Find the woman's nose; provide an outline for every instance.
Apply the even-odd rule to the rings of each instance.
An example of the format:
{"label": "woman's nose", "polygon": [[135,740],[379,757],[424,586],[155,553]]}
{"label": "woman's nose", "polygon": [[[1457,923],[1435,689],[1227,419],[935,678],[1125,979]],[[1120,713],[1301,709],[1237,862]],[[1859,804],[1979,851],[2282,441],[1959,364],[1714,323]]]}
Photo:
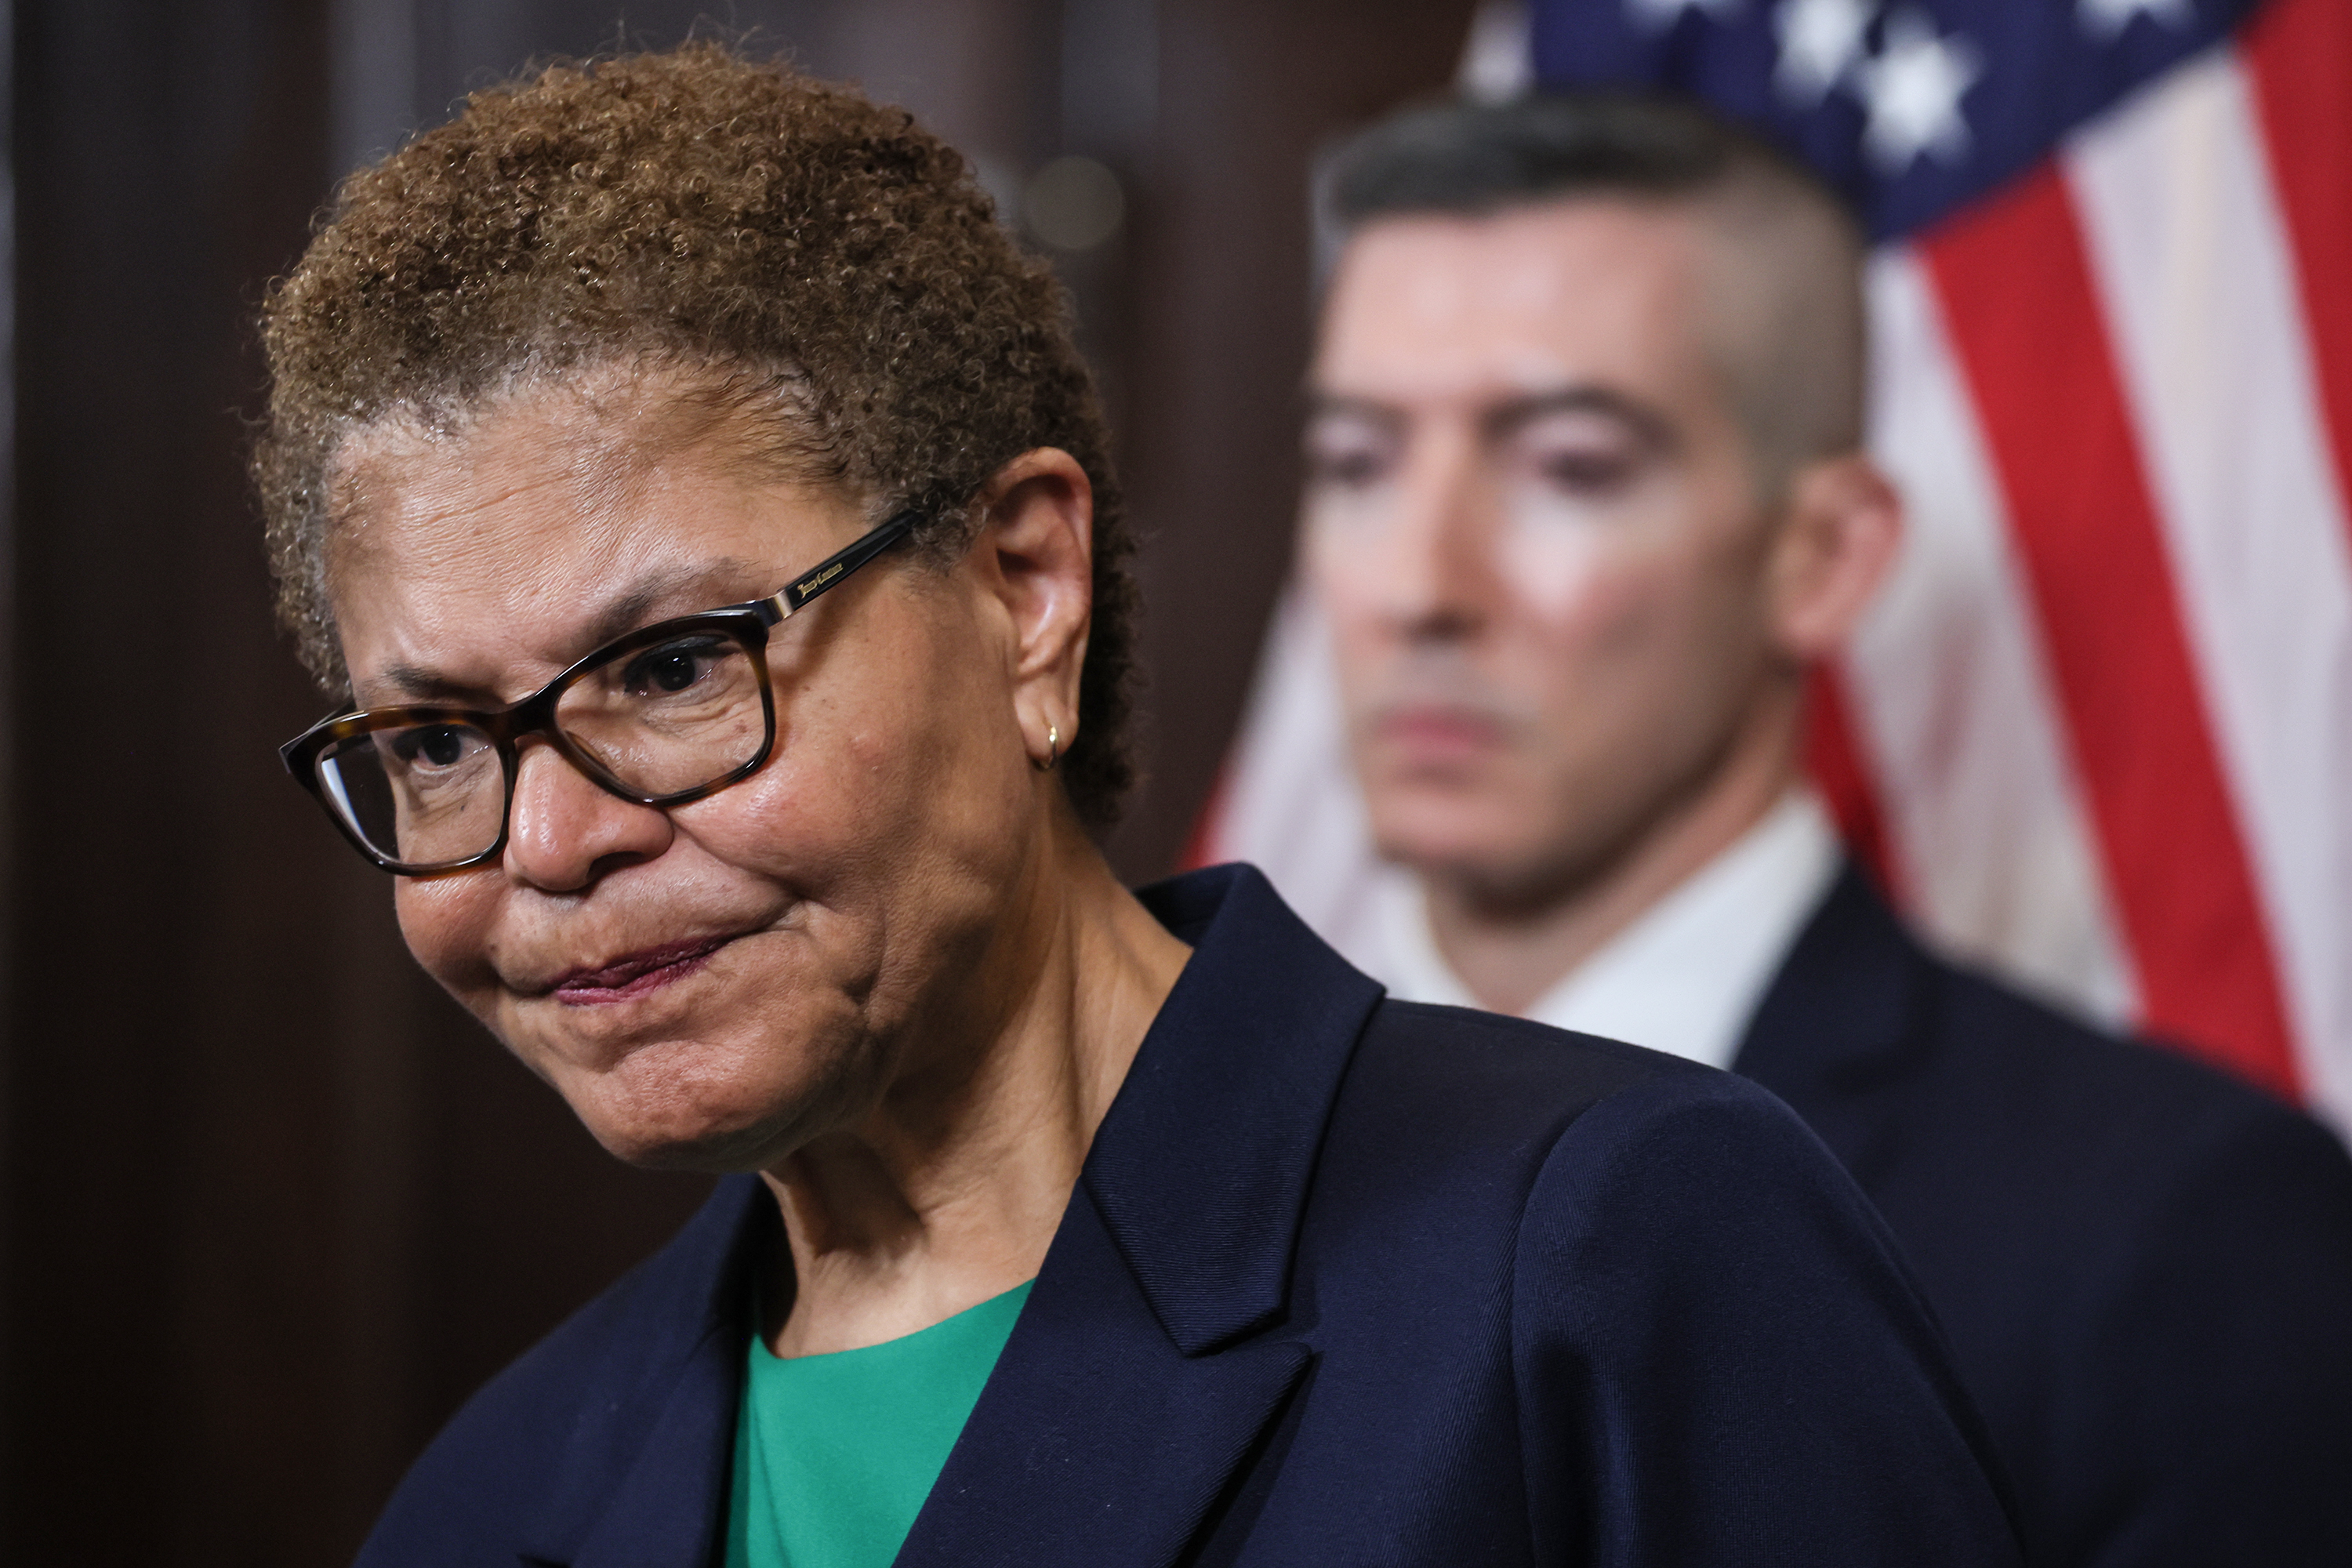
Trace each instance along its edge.
{"label": "woman's nose", "polygon": [[509,819],[505,863],[511,876],[546,891],[580,891],[615,866],[652,859],[667,850],[675,830],[666,811],[625,800],[598,786],[551,744],[528,742],[520,756]]}

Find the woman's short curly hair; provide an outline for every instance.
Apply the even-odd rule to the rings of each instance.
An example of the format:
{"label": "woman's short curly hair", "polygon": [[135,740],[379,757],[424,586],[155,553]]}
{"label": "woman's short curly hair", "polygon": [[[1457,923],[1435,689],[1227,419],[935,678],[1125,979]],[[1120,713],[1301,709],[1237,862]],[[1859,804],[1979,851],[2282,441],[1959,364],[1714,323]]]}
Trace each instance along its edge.
{"label": "woman's short curly hair", "polygon": [[349,438],[395,419],[453,426],[505,391],[609,364],[660,364],[732,388],[767,388],[778,444],[866,497],[877,515],[911,505],[930,513],[918,542],[948,560],[971,542],[970,501],[1005,461],[1032,447],[1061,447],[1083,467],[1094,487],[1093,613],[1076,734],[1062,767],[1072,803],[1091,825],[1110,822],[1132,775],[1126,735],[1138,612],[1129,534],[1092,378],[1073,342],[1066,297],[1044,263],[1020,251],[963,158],[899,110],[707,40],[669,51],[565,64],[471,96],[462,115],[348,178],[295,269],[269,289],[261,326],[273,384],[255,459],[280,611],[306,664],[329,687],[347,686],[326,586],[338,452]]}

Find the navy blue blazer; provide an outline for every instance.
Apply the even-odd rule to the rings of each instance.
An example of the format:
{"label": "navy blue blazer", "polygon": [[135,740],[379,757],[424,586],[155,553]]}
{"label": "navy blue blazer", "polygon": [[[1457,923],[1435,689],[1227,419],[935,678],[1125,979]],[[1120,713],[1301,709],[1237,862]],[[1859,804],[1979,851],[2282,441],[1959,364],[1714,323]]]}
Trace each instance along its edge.
{"label": "navy blue blazer", "polygon": [[2296,1568],[2352,1563],[2352,1162],[2334,1136],[2298,1112],[2168,1050],[2100,1035],[1926,953],[1851,867],[1795,946],[1756,1015],[1734,1066],[1788,1101],[1836,1152],[1887,1219],[1943,1326],[2016,1486],[2030,1560],[2073,1568]]}
{"label": "navy blue blazer", "polygon": [[[1652,1053],[1477,1013],[1394,1004],[1300,924],[1255,870],[1228,866],[1175,880],[1146,894],[1155,914],[1196,948],[1100,1128],[1024,1312],[898,1560],[903,1568],[1138,1568],[1163,1564],[1611,1564],[2001,1565],[2017,1562],[2012,1526],[1975,1417],[1881,1222],[1817,1140],[1776,1100],[1742,1079]],[[719,1550],[754,1266],[782,1235],[773,1205],[754,1178],[732,1178],[677,1238],[483,1389],[415,1464],[361,1557],[368,1568],[558,1563],[581,1568],[706,1568]]]}

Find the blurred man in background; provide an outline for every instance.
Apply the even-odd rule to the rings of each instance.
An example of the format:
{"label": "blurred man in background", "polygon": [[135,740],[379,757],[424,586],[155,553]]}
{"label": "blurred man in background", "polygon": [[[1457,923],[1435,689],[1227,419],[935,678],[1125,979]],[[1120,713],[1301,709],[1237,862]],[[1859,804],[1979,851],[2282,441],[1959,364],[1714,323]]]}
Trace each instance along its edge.
{"label": "blurred man in background", "polygon": [[1902,1241],[2015,1478],[2030,1547],[2053,1564],[2343,1563],[2352,1551],[2352,1165],[2332,1136],[2300,1114],[2168,1052],[2098,1035],[1923,951],[1849,861],[1798,767],[1806,670],[1841,647],[1900,542],[1901,499],[1860,449],[1865,358],[1862,238],[1832,195],[1770,149],[1682,105],[1597,96],[1420,111],[1373,129],[1343,153],[1332,191],[1344,239],[1311,375],[1303,561],[1334,638],[1353,755],[1381,853],[1413,873],[1375,913],[1380,977],[1406,998],[1487,1007],[1671,1051],[1752,1077],[1789,1100],[1845,1162]]}

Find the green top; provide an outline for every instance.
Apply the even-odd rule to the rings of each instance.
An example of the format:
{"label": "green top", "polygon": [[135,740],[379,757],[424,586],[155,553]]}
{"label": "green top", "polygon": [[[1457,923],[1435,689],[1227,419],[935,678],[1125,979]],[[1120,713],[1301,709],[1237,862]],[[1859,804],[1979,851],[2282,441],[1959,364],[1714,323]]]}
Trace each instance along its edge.
{"label": "green top", "polygon": [[886,1568],[894,1560],[980,1395],[1031,1289],[1027,1283],[918,1332],[869,1347],[829,1354],[780,1360],[755,1333],[737,1429],[727,1528],[726,1568]]}

